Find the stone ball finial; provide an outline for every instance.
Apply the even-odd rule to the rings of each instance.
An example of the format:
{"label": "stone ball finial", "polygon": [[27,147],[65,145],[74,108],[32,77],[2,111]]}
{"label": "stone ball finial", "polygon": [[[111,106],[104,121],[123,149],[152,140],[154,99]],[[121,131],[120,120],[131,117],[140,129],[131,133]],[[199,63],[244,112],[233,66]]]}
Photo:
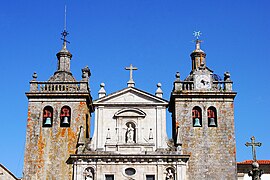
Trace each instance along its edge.
{"label": "stone ball finial", "polygon": [[155,96],[162,98],[163,92],[161,88],[162,84],[161,86],[161,83],[157,83],[157,89],[155,94],[157,95]]}
{"label": "stone ball finial", "polygon": [[229,81],[230,80],[230,76],[231,76],[229,72],[228,71],[224,73],[224,81]]}
{"label": "stone ball finial", "polygon": [[100,98],[106,96],[106,91],[104,87],[105,87],[105,83],[101,83],[100,85],[100,89],[98,93],[99,97]]}
{"label": "stone ball finial", "polygon": [[180,80],[180,72],[176,72],[176,76],[175,74],[176,80],[175,81],[179,82]]}
{"label": "stone ball finial", "polygon": [[36,81],[37,77],[38,77],[36,72],[34,72],[32,76],[34,81],[35,79]]}
{"label": "stone ball finial", "polygon": [[176,78],[178,78],[180,79],[180,72],[176,72],[176,76],[175,74]]}
{"label": "stone ball finial", "polygon": [[105,83],[101,83],[100,86],[101,87],[105,88],[103,87],[105,87]]}
{"label": "stone ball finial", "polygon": [[253,162],[252,165],[253,168],[259,168],[259,164],[257,162]]}

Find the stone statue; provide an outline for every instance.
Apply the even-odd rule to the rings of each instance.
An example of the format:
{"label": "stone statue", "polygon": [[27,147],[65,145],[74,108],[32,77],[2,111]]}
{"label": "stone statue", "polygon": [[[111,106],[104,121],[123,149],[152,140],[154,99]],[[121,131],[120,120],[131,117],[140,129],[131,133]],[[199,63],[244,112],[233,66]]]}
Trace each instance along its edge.
{"label": "stone statue", "polygon": [[94,180],[93,174],[90,168],[87,168],[85,171],[85,180]]}
{"label": "stone statue", "polygon": [[174,175],[171,169],[168,169],[166,175],[166,180],[174,180]]}
{"label": "stone statue", "polygon": [[82,69],[82,78],[85,78],[83,79],[88,78],[92,75],[91,74],[90,70],[88,66],[86,66],[86,67]]}
{"label": "stone statue", "polygon": [[129,124],[128,126],[126,135],[127,143],[134,143],[134,127],[133,129],[132,124]]}

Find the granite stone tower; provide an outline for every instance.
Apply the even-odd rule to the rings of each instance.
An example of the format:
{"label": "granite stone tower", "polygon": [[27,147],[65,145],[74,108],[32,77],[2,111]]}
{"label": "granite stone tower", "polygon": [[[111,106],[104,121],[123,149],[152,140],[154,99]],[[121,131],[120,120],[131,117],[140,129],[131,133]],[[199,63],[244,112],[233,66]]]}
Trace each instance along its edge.
{"label": "granite stone tower", "polygon": [[33,79],[30,83],[30,91],[26,93],[28,100],[28,113],[26,139],[24,162],[24,175],[23,179],[28,180],[64,180],[72,179],[72,166],[68,165],[66,162],[70,154],[74,154],[80,146],[80,142],[83,141],[90,136],[90,132],[89,132],[91,112],[93,111],[91,97],[88,83],[90,75],[90,71],[88,67],[82,69],[82,80],[77,82],[70,71],[70,62],[72,55],[66,48],[66,39],[67,33],[65,30],[62,34],[64,38],[63,48],[57,53],[58,63],[58,69],[48,81],[43,82],[37,81],[37,74],[34,72]]}
{"label": "granite stone tower", "polygon": [[225,72],[223,81],[222,79],[206,66],[206,53],[200,48],[201,42],[197,37],[195,50],[191,53],[192,69],[189,76],[183,80],[180,79],[180,73],[176,73],[176,78],[170,100],[169,106],[169,110],[172,114],[173,130],[173,135],[174,143],[181,148],[182,153],[185,154],[190,155],[187,171],[187,179],[190,180],[196,179],[219,180],[232,180],[236,179],[236,151],[234,125],[234,99],[236,94],[232,89],[232,83],[229,72]]}

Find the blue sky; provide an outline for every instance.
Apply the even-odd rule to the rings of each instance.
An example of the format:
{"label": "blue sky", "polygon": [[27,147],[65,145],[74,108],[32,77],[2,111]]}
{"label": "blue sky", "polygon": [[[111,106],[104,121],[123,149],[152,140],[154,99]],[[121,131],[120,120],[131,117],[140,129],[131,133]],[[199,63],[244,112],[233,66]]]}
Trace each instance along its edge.
{"label": "blue sky", "polygon": [[[203,34],[201,37],[203,41],[202,48],[207,54],[206,64],[217,74],[223,76],[224,71],[230,71],[231,77],[234,82],[234,90],[238,92],[235,102],[235,124],[237,148],[237,161],[251,159],[251,149],[244,145],[253,134],[264,145],[257,149],[257,159],[269,159],[270,139],[269,131],[270,83],[269,76],[270,28],[269,0],[256,1],[252,0],[228,0],[224,1],[198,0],[189,1],[177,0],[96,0],[51,0],[43,1],[15,0],[2,2],[0,8],[0,72],[1,78],[0,99],[1,117],[0,136],[0,162],[18,176],[22,175],[23,160],[27,112],[27,99],[24,93],[29,90],[29,82],[34,71],[38,72],[38,80],[43,81],[47,80],[56,69],[57,59],[55,55],[60,49],[62,44],[60,35],[64,25],[64,5],[67,4],[67,29],[70,34],[68,48],[73,55],[71,70],[78,81],[81,77],[81,70],[86,64],[90,67],[92,74],[90,82],[92,95],[96,100],[100,82],[105,82],[107,94],[127,87],[125,86],[130,74],[123,69],[131,63],[140,69],[134,73],[136,87],[151,93],[155,92],[157,83],[161,81],[165,99],[169,99],[175,77],[175,72],[180,71],[182,79],[189,74],[191,67],[190,54],[194,47],[192,32],[200,30]],[[168,125],[170,120],[170,115],[168,114]]]}

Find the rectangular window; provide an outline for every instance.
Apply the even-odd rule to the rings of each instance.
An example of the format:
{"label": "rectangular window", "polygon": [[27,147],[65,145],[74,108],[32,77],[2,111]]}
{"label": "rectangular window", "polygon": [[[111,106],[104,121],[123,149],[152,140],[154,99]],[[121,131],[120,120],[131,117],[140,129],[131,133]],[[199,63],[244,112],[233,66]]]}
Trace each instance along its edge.
{"label": "rectangular window", "polygon": [[155,175],[146,175],[146,180],[155,180]]}
{"label": "rectangular window", "polygon": [[105,175],[105,180],[114,180],[114,175]]}

